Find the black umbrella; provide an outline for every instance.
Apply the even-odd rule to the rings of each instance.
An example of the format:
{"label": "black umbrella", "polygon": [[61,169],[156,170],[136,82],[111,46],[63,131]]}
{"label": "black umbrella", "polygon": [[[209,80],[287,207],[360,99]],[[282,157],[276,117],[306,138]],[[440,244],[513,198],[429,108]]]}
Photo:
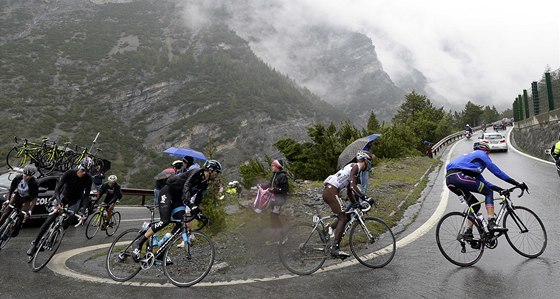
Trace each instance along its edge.
{"label": "black umbrella", "polygon": [[358,151],[363,150],[368,150],[372,142],[381,136],[381,134],[373,134],[368,136],[360,138],[356,140],[346,147],[343,151],[339,156],[337,165],[337,169],[340,169],[352,161],[355,157]]}

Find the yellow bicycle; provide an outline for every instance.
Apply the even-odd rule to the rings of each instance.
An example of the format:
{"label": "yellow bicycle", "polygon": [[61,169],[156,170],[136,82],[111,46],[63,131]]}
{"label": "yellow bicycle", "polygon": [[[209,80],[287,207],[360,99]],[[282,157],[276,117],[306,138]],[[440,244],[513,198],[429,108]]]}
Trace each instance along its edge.
{"label": "yellow bicycle", "polygon": [[90,239],[94,237],[100,229],[105,231],[107,236],[112,236],[117,230],[120,224],[121,218],[121,214],[117,211],[113,211],[110,219],[108,219],[108,215],[107,208],[105,204],[100,204],[97,212],[92,215],[87,224],[85,233],[87,238]]}

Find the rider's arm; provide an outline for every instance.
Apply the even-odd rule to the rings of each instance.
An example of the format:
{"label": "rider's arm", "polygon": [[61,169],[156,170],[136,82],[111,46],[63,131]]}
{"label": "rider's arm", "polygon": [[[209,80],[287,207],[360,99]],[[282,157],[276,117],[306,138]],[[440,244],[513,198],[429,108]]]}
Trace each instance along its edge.
{"label": "rider's arm", "polygon": [[487,169],[493,174],[499,178],[505,181],[512,179],[495,164],[492,161],[488,156],[487,154],[483,153],[478,157],[481,158],[484,163],[485,164]]}
{"label": "rider's arm", "polygon": [[70,176],[71,175],[69,171],[67,171],[62,175],[57,184],[54,191],[54,196],[58,204],[61,204],[60,200],[60,196],[62,191],[63,186],[65,185]]}
{"label": "rider's arm", "polygon": [[91,175],[87,174],[87,179],[86,184],[84,190],[84,194],[83,192],[82,197],[80,207],[81,210],[85,210],[88,204],[89,200],[89,196],[91,191],[91,187],[93,182],[93,179]]}
{"label": "rider's arm", "polygon": [[358,185],[358,176],[360,169],[359,170],[359,165],[356,163],[352,168],[350,172],[349,182],[348,186],[348,190],[353,192],[348,192],[348,196],[350,200],[353,204],[358,202],[357,201],[354,196],[354,194],[355,194],[361,198],[366,196],[361,192],[361,191]]}
{"label": "rider's arm", "polygon": [[115,187],[115,191],[114,195],[115,201],[119,200],[123,197],[121,188],[118,184],[116,188]]}

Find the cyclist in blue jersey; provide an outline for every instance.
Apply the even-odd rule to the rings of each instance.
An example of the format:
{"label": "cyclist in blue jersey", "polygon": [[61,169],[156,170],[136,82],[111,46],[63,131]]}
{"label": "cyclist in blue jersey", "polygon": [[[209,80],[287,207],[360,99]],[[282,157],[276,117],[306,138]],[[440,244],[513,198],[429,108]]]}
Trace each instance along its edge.
{"label": "cyclist in blue jersey", "polygon": [[[446,167],[446,183],[448,188],[454,193],[460,196],[464,196],[468,204],[471,205],[478,202],[478,201],[471,192],[482,194],[485,196],[485,204],[488,216],[488,229],[491,231],[507,231],[506,228],[500,227],[496,224],[495,220],[493,191],[499,192],[503,189],[490,183],[482,176],[482,172],[486,169],[499,178],[524,190],[528,190],[526,183],[520,183],[515,180],[502,171],[489,157],[490,149],[487,144],[480,142],[476,142],[473,147],[473,151],[463,155],[450,162]],[[469,228],[465,233],[465,237],[472,236],[472,223],[469,223]],[[479,213],[480,205],[474,207],[475,213]]]}

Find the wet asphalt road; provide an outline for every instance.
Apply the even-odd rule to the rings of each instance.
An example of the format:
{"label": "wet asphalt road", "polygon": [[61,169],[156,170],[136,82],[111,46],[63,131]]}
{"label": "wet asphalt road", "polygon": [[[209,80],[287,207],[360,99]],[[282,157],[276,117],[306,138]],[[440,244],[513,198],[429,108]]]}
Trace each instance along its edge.
{"label": "wet asphalt road", "polygon": [[[495,153],[490,156],[505,172],[519,181],[527,182],[531,193],[521,198],[513,197],[514,203],[528,207],[537,213],[546,226],[548,237],[548,247],[541,257],[534,259],[527,259],[514,252],[504,238],[499,239],[498,248],[485,251],[483,257],[476,265],[466,268],[457,267],[446,260],[438,250],[435,240],[435,223],[432,216],[437,207],[445,207],[445,212],[462,210],[463,206],[458,203],[455,195],[451,195],[444,205],[439,204],[444,189],[444,171],[431,174],[431,182],[425,192],[425,199],[414,223],[398,236],[400,242],[394,260],[383,269],[370,269],[358,264],[332,271],[321,272],[308,276],[268,281],[226,285],[199,285],[189,288],[132,286],[92,282],[60,275],[47,268],[38,273],[33,273],[26,261],[25,253],[31,240],[37,232],[37,227],[23,229],[20,236],[12,240],[4,250],[0,251],[0,298],[53,298],[83,296],[90,298],[157,298],[167,296],[202,296],[206,298],[322,298],[370,296],[378,298],[489,298],[557,298],[557,283],[560,277],[559,259],[560,253],[560,243],[558,239],[560,179],[552,165],[528,158],[510,149],[509,153]],[[59,252],[71,249],[108,242],[112,239],[97,235],[93,240],[86,240],[83,228],[69,228]],[[129,227],[137,227],[150,216],[145,208],[122,208],[123,220],[135,220],[123,222],[119,231]],[[441,157],[444,161],[451,149],[450,159],[470,150],[479,133],[477,131],[471,140],[461,140]],[[488,172],[485,177],[500,186],[508,186]]]}

